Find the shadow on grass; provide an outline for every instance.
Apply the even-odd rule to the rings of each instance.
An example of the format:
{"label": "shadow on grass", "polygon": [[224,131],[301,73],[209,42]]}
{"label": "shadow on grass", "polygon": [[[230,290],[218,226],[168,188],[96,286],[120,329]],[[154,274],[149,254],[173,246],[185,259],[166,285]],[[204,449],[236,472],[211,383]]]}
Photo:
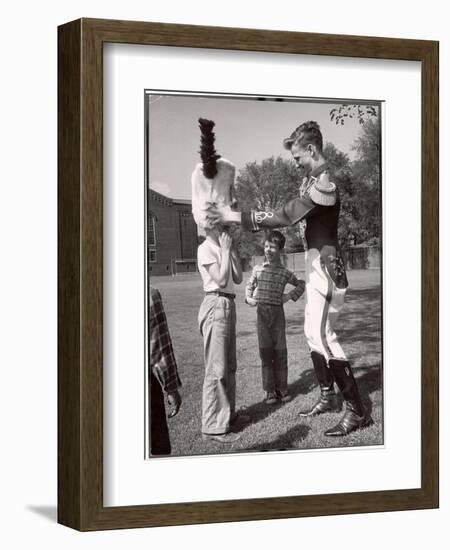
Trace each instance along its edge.
{"label": "shadow on grass", "polygon": [[[239,410],[240,413],[249,416],[251,420],[248,425],[256,424],[264,420],[284,405],[280,402],[273,405],[269,405],[263,401],[260,401]],[[297,380],[288,386],[288,393],[294,398],[300,394],[304,395],[307,394],[317,386],[317,381],[313,368],[302,372],[298,380]]]}
{"label": "shadow on grass", "polygon": [[237,335],[238,339],[240,338],[244,338],[252,336],[257,336],[256,328],[256,326],[254,330],[239,330]]}
{"label": "shadow on grass", "polygon": [[244,408],[241,408],[238,412],[243,415],[249,416],[250,420],[244,427],[246,428],[254,424],[261,422],[276,412],[283,404],[280,402],[271,406],[263,401],[260,401]]}
{"label": "shadow on grass", "polygon": [[[260,401],[239,410],[239,413],[246,415],[250,417],[250,421],[247,426],[258,423],[270,416],[285,404],[279,402],[272,405],[267,404],[265,401]],[[297,380],[288,386],[288,393],[294,398],[300,394],[304,395],[307,394],[317,386],[317,381],[313,368],[302,372],[298,380]]]}
{"label": "shadow on grass", "polygon": [[294,382],[290,384],[288,390],[294,399],[297,395],[305,395],[309,393],[315,389],[318,385],[318,384],[314,369],[310,368],[302,371],[298,379]]}
{"label": "shadow on grass", "polygon": [[381,306],[381,293],[379,288],[371,288],[367,289],[360,289],[350,290],[346,298],[346,303],[338,321],[338,334],[340,339],[345,343],[350,345],[355,344],[359,344],[363,346],[368,346],[371,344],[381,345],[382,337]]}
{"label": "shadow on grass", "polygon": [[382,366],[379,364],[375,364],[368,367],[355,369],[356,376],[359,372],[363,371],[362,375],[356,377],[357,382],[363,404],[369,414],[372,414],[373,403],[370,397],[370,394],[382,389],[382,383],[383,377]]}
{"label": "shadow on grass", "polygon": [[310,427],[304,424],[299,424],[292,428],[291,428],[284,433],[279,435],[276,439],[269,441],[265,441],[249,447],[245,447],[245,450],[250,451],[256,450],[261,452],[268,451],[277,451],[290,450],[298,448],[298,442],[306,439],[311,429]]}

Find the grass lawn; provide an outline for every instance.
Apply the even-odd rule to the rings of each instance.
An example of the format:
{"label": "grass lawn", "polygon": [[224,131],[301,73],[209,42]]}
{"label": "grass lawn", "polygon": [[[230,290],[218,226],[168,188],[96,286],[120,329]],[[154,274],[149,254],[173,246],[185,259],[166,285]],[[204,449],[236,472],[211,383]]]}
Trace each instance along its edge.
{"label": "grass lawn", "polygon": [[289,367],[289,390],[294,400],[284,405],[268,405],[263,402],[263,396],[256,330],[256,310],[244,304],[244,285],[250,273],[244,274],[244,283],[236,288],[238,361],[236,406],[238,411],[250,416],[251,420],[241,431],[241,438],[230,446],[212,442],[204,442],[201,437],[201,405],[203,374],[203,342],[197,326],[197,314],[203,295],[199,274],[185,274],[174,277],[152,277],[151,284],[161,290],[183,386],[181,390],[183,402],[179,415],[169,421],[172,455],[191,455],[272,450],[378,445],[383,443],[382,416],[382,378],[381,301],[380,270],[357,270],[348,272],[350,285],[344,309],[339,320],[337,334],[354,370],[364,403],[371,413],[374,425],[341,438],[325,438],[322,432],[336,424],[342,413],[330,413],[311,419],[298,417],[298,411],[313,404],[318,396],[318,388],[303,330],[304,316],[304,296],[295,303],[291,302],[285,305]]}

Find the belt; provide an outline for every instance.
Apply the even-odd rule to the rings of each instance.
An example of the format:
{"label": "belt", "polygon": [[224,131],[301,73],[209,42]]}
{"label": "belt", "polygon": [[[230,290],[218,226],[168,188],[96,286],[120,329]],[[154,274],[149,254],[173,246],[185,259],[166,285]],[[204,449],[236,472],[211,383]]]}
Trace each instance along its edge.
{"label": "belt", "polygon": [[215,295],[231,299],[235,299],[236,295],[237,294],[232,293],[228,293],[219,291],[211,291],[204,293],[207,295]]}

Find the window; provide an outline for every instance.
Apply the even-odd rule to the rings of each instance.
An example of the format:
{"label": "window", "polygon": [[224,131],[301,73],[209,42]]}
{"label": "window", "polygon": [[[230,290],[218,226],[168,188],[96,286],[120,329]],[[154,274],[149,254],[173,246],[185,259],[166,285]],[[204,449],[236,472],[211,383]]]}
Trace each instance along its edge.
{"label": "window", "polygon": [[157,259],[156,254],[156,250],[152,249],[154,250],[149,250],[149,262],[152,263],[156,263]]}
{"label": "window", "polygon": [[156,218],[151,214],[149,215],[148,226],[148,242],[149,246],[156,246]]}

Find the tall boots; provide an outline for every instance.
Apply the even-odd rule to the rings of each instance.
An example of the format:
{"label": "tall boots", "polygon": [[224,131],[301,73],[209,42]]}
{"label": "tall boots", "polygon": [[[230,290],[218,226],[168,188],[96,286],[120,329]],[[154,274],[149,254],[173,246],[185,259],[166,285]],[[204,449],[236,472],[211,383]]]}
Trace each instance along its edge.
{"label": "tall boots", "polygon": [[326,412],[335,412],[341,410],[337,397],[334,390],[334,378],[332,370],[327,365],[325,357],[317,352],[311,351],[311,357],[315,372],[320,388],[320,397],[310,410],[302,411],[298,414],[303,417],[310,417],[319,415]]}
{"label": "tall boots", "polygon": [[350,366],[348,361],[330,359],[329,366],[337,385],[346,403],[346,412],[340,420],[338,424],[325,432],[325,436],[344,436],[358,429],[371,425],[373,421],[369,414],[365,410],[362,404],[358,388]]}
{"label": "tall boots", "polygon": [[337,425],[325,432],[325,436],[344,436],[358,429],[369,426],[373,423],[372,418],[366,412],[362,404],[360,395],[352,370],[348,361],[342,360],[330,359],[328,366],[324,356],[318,353],[313,351],[311,355],[315,372],[320,388],[320,396],[318,400],[311,409],[298,413],[303,417],[311,417],[327,412],[338,412],[340,408],[334,389],[334,383],[335,381],[346,403],[346,411]]}

